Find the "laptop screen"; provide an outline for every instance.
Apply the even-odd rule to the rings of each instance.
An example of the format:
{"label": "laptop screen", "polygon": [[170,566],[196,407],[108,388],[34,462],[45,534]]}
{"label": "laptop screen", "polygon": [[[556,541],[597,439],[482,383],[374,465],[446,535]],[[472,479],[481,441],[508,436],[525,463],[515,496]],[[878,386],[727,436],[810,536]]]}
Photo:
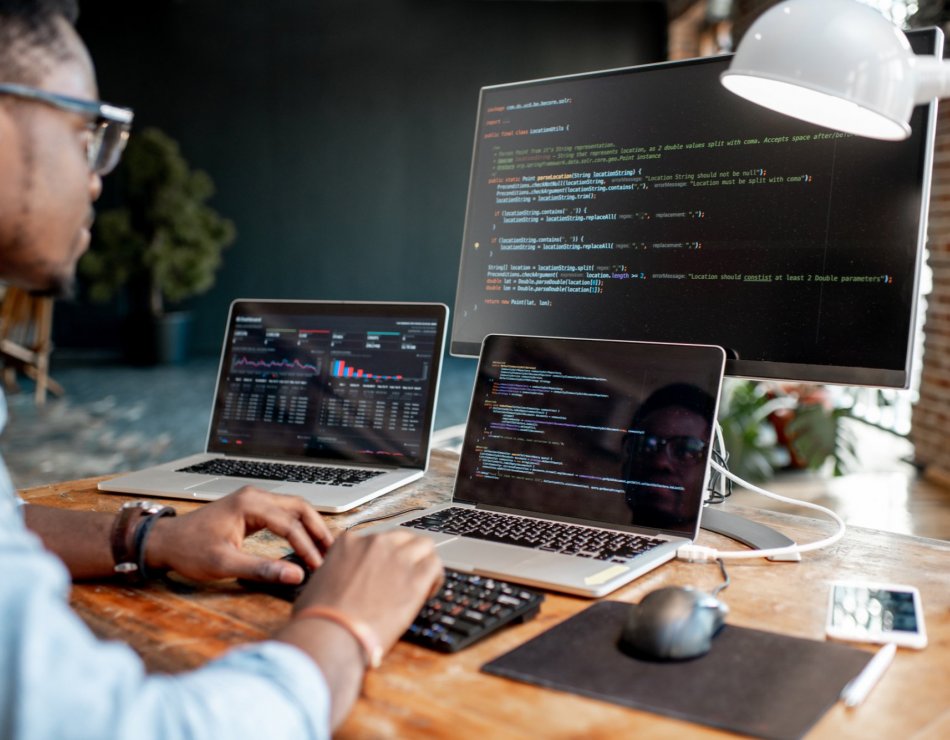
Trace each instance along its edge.
{"label": "laptop screen", "polygon": [[439,304],[240,300],[232,304],[223,350],[208,440],[208,451],[239,456],[294,460],[319,459],[423,468],[427,459],[444,341],[447,307]]}
{"label": "laptop screen", "polygon": [[713,425],[716,416],[725,358],[722,348],[709,346],[491,335],[483,345],[455,491],[455,500],[591,522],[695,536],[705,488]]}

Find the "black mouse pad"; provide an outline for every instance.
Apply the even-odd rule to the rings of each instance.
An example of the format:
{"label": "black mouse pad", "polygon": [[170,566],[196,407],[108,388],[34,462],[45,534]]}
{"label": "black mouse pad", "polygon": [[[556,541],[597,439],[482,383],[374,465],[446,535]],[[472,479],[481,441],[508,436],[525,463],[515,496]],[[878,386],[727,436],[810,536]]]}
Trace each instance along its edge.
{"label": "black mouse pad", "polygon": [[599,602],[517,648],[482,666],[484,672],[754,736],[773,738],[799,738],[805,734],[837,700],[844,685],[872,658],[870,653],[839,644],[801,639],[779,634],[726,625],[715,638],[711,651],[701,658],[679,662],[653,662],[627,657],[617,646],[629,605],[618,601]]}

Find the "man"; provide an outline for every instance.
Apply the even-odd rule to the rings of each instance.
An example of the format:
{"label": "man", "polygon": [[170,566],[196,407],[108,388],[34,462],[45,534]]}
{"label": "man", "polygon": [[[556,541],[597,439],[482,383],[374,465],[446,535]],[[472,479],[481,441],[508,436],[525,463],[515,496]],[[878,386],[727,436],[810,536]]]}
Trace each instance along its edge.
{"label": "man", "polygon": [[714,399],[698,387],[688,384],[676,383],[656,389],[637,409],[629,427],[638,431],[624,436],[622,453],[626,503],[632,513],[632,523],[644,526],[675,530],[687,524],[692,525],[699,499],[704,493],[706,449],[713,421]]}
{"label": "man", "polygon": [[[441,578],[441,566],[429,542],[404,532],[374,537],[343,537],[334,543],[322,519],[301,500],[246,489],[179,518],[131,508],[120,516],[26,506],[16,498],[4,466],[0,466],[0,738],[151,737],[322,737],[341,722],[356,699],[366,665],[395,643]],[[91,60],[72,26],[77,13],[74,0],[0,0],[0,280],[38,291],[61,295],[72,283],[76,262],[88,246],[92,204],[101,192],[101,176],[115,164],[131,112],[99,105]],[[68,579],[113,576],[118,546],[128,545],[130,557],[120,568],[141,573],[167,568],[197,580],[238,576],[296,584],[304,575],[296,565],[249,556],[239,548],[245,536],[264,527],[284,537],[316,572],[295,606],[295,617],[269,641],[236,650],[196,671],[171,677],[146,675],[138,657],[125,645],[99,643],[67,606]],[[0,395],[0,427],[7,409]]]}

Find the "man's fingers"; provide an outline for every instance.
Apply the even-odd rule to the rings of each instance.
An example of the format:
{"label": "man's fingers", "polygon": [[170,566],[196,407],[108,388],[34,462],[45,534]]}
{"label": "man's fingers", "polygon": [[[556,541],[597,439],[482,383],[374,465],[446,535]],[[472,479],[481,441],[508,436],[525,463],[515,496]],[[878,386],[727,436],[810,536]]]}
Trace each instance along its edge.
{"label": "man's fingers", "polygon": [[243,508],[249,532],[265,528],[286,539],[297,553],[304,559],[311,568],[317,568],[323,561],[322,554],[328,550],[333,541],[333,536],[320,515],[314,510],[310,504],[301,498],[250,490],[237,504]]}
{"label": "man's fingers", "polygon": [[307,531],[322,553],[325,553],[333,543],[334,538],[328,527],[322,517],[309,504],[302,500],[303,507],[300,519]]}
{"label": "man's fingers", "polygon": [[275,532],[285,538],[297,554],[301,556],[311,569],[317,569],[323,562],[323,551],[314,541],[309,533],[301,522],[295,520],[286,532]]}
{"label": "man's fingers", "polygon": [[427,598],[436,594],[442,583],[444,576],[444,568],[441,560],[436,553],[435,543],[430,539],[407,530],[399,529],[390,531],[378,537],[383,538],[388,538],[393,544],[398,546],[399,558],[414,574],[415,578],[422,583],[431,584]]}
{"label": "man's fingers", "polygon": [[303,569],[297,565],[283,560],[275,560],[252,555],[240,551],[229,553],[226,559],[226,567],[228,572],[238,578],[255,581],[295,585],[303,582],[305,575]]}
{"label": "man's fingers", "polygon": [[312,568],[318,568],[323,562],[323,556],[333,543],[333,536],[320,515],[304,502],[304,510],[295,508],[285,512],[286,516],[282,518],[278,517],[268,529],[284,538],[290,545],[306,562]]}
{"label": "man's fingers", "polygon": [[416,553],[417,557],[415,567],[420,579],[431,581],[430,593],[427,598],[430,598],[438,593],[444,579],[444,566],[437,553],[433,540],[420,536],[416,539],[421,542],[417,547]]}

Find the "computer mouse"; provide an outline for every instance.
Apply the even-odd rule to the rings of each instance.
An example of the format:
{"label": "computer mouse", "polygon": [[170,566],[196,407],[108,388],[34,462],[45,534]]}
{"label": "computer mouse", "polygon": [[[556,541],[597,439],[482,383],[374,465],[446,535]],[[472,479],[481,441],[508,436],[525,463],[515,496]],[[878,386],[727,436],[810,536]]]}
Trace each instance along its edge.
{"label": "computer mouse", "polygon": [[710,594],[688,587],[666,587],[649,593],[637,604],[631,605],[622,632],[619,644],[622,651],[635,657],[653,660],[684,660],[698,657],[710,651],[713,638],[723,626],[729,607]]}

